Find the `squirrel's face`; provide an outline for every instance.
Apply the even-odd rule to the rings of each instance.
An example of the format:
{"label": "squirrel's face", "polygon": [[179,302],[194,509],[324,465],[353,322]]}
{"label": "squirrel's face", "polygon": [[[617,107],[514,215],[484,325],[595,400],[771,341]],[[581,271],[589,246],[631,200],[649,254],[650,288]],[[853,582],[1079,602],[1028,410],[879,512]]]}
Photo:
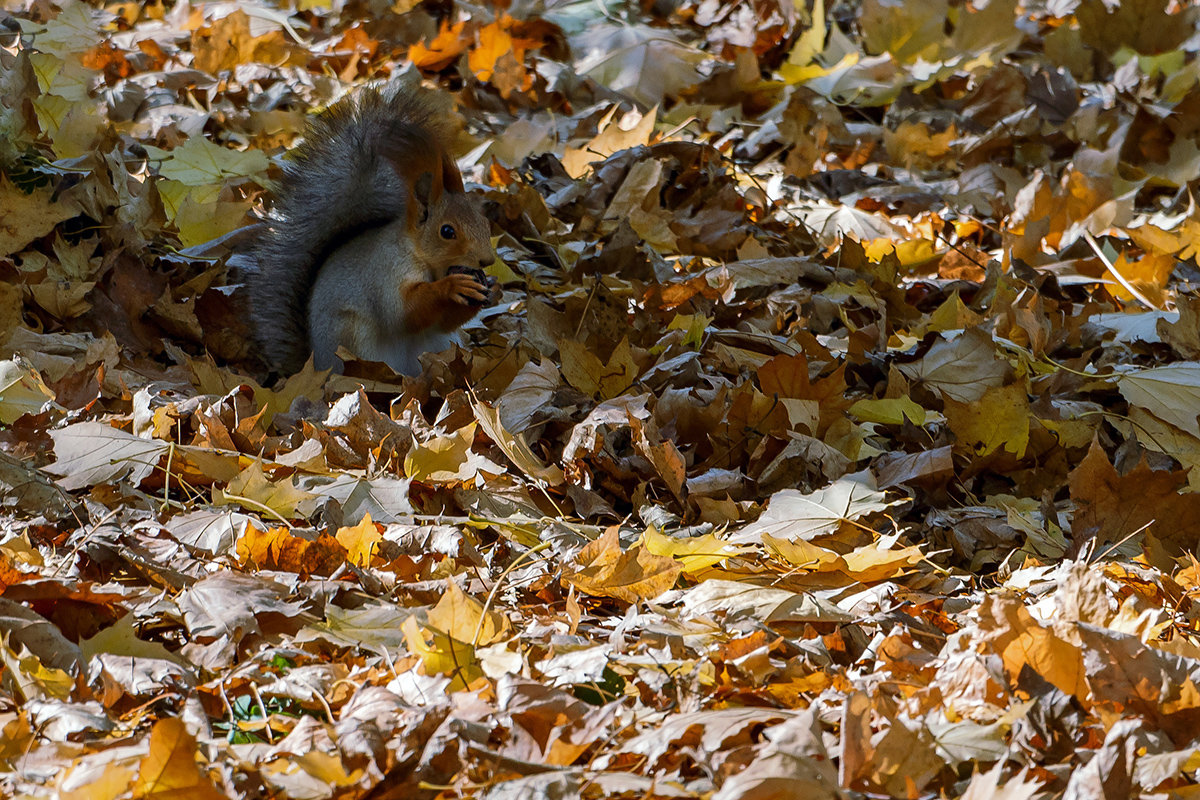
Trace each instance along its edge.
{"label": "squirrel's face", "polygon": [[429,269],[429,279],[436,280],[445,276],[450,267],[481,269],[493,263],[496,258],[491,245],[490,226],[473,198],[462,192],[443,192],[440,197],[425,208],[413,236],[415,261]]}

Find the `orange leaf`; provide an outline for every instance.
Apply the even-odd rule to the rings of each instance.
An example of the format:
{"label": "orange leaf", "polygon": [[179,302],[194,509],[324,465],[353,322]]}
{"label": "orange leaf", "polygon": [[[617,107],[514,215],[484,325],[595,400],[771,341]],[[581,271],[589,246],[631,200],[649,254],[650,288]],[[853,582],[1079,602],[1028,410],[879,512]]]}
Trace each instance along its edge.
{"label": "orange leaf", "polygon": [[437,72],[447,68],[466,50],[467,42],[463,34],[465,22],[457,23],[452,26],[443,21],[438,34],[428,45],[418,42],[409,48],[408,57],[418,68],[428,71]]}
{"label": "orange leaf", "polygon": [[245,534],[237,541],[236,552],[240,562],[244,565],[252,565],[261,569],[274,569],[306,575],[313,574],[328,575],[348,560],[347,550],[337,539],[324,532],[314,540],[306,540],[281,527],[264,532],[249,525]]}
{"label": "orange leaf", "polygon": [[479,43],[477,47],[473,48],[468,56],[468,66],[481,81],[487,81],[491,79],[497,62],[504,54],[513,52],[513,40],[510,34],[502,28],[499,20],[480,29],[478,36]]}
{"label": "orange leaf", "polygon": [[225,797],[200,770],[196,762],[196,743],[180,719],[169,717],[156,722],[149,736],[150,751],[139,764],[139,774],[133,786],[133,797],[137,799],[172,800],[220,800]]}

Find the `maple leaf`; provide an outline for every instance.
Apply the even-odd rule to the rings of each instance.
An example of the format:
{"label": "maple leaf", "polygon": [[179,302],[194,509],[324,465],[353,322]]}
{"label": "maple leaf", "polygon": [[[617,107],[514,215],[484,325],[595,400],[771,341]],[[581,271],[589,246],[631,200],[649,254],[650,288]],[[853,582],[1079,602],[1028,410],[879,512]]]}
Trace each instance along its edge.
{"label": "maple leaf", "polygon": [[224,796],[200,770],[196,761],[197,752],[195,740],[187,731],[182,721],[176,718],[166,718],[155,723],[149,738],[149,751],[139,765],[138,775],[132,786],[133,796],[139,800],[155,800],[168,797],[178,797],[190,800],[217,800]]}
{"label": "maple leaf", "polygon": [[1110,463],[1097,443],[1093,442],[1085,457],[1070,475],[1071,495],[1079,507],[1072,520],[1072,532],[1077,540],[1095,537],[1098,543],[1118,543],[1148,531],[1173,548],[1190,549],[1195,547],[1195,537],[1189,533],[1192,522],[1200,511],[1200,496],[1179,492],[1186,482],[1186,476],[1179,472],[1150,469],[1143,459],[1127,475],[1119,475]]}
{"label": "maple leaf", "polygon": [[616,529],[610,527],[604,534],[584,547],[576,557],[577,569],[563,574],[563,579],[588,594],[615,598],[630,603],[654,598],[673,586],[684,566],[672,558],[653,554],[646,547],[636,546],[627,551],[621,550]]}

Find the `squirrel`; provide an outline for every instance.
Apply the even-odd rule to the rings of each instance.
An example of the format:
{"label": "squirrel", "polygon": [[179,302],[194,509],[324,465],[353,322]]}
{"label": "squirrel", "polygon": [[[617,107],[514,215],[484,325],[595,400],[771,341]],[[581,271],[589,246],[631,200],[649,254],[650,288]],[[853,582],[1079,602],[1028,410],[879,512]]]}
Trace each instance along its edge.
{"label": "squirrel", "polygon": [[274,368],[289,375],[300,370],[312,353],[316,369],[343,369],[337,350],[340,345],[361,358],[384,362],[401,374],[417,374],[420,353],[441,351],[451,344],[453,332],[489,302],[493,283],[481,270],[494,261],[489,223],[465,190],[460,172],[445,147],[460,127],[448,104],[432,91],[392,86],[389,90],[364,89],[338,102],[309,122],[302,142],[291,151],[276,189],[274,210],[247,253],[255,268],[246,276],[253,327],[264,358]]}

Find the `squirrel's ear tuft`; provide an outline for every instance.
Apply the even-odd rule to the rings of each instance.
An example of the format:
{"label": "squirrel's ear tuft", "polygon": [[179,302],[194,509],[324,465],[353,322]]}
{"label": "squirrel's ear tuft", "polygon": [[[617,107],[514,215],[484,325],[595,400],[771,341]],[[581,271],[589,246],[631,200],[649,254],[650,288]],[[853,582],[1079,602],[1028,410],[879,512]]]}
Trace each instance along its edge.
{"label": "squirrel's ear tuft", "polygon": [[442,183],[445,191],[454,192],[464,192],[464,187],[463,180],[456,164],[452,158],[448,155],[443,155],[443,168]]}

